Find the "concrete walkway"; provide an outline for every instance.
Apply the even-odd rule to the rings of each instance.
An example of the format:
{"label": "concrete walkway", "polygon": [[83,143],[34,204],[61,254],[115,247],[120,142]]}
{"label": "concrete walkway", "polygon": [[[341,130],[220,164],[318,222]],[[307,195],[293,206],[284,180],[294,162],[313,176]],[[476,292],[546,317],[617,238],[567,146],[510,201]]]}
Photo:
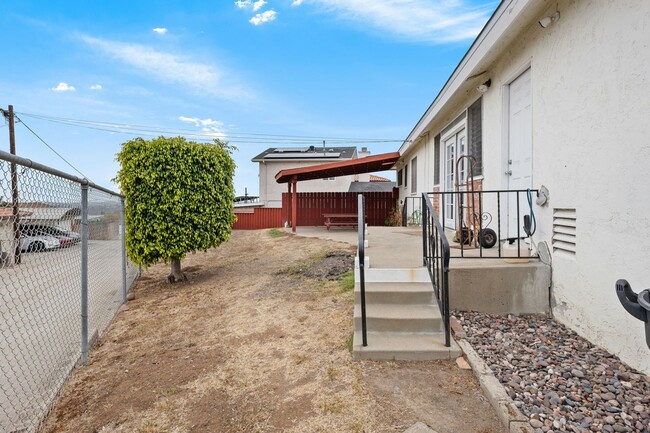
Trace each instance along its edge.
{"label": "concrete walkway", "polygon": [[[422,267],[422,227],[388,227],[372,226],[368,228],[366,256],[370,258],[370,268],[393,269],[397,268],[410,269]],[[489,268],[510,267],[517,264],[538,263],[539,259],[533,257],[529,260],[525,258],[517,259],[518,253],[518,243],[511,245],[502,242],[501,260],[497,258],[499,252],[497,246],[490,249],[481,249],[465,248],[462,252],[458,243],[451,242],[453,234],[449,232],[451,258],[450,268]],[[356,229],[348,228],[332,228],[328,230],[322,226],[313,227],[297,227],[297,235],[343,242],[356,247],[358,243],[358,233]],[[521,257],[529,255],[528,244],[522,241],[520,245]],[[489,260],[477,260],[470,257],[478,257],[481,253],[486,257],[493,257]],[[291,233],[291,229],[287,228],[286,232]],[[467,258],[462,260],[461,253]]]}
{"label": "concrete walkway", "polygon": [[[422,232],[420,227],[378,227],[370,226],[368,230],[366,256],[370,257],[370,268],[418,268],[422,266]],[[332,228],[328,230],[324,227],[298,227],[296,234],[302,236],[344,242],[354,246],[358,246],[358,233],[356,229],[346,228]],[[290,233],[291,229],[285,229]]]}

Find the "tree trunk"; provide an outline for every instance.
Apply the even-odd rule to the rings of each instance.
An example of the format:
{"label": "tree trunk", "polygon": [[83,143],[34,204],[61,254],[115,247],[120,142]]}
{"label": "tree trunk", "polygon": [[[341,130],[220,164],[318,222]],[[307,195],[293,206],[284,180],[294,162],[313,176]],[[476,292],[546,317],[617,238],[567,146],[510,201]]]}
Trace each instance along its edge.
{"label": "tree trunk", "polygon": [[171,259],[171,272],[168,277],[168,282],[173,283],[184,281],[187,279],[181,270],[181,259]]}

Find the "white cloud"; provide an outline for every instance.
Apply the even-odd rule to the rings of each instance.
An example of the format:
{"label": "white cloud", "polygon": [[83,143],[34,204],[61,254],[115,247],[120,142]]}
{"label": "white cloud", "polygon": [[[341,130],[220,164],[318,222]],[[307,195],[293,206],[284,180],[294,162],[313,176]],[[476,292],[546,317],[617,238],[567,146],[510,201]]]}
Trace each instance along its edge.
{"label": "white cloud", "polygon": [[301,5],[303,0],[294,0],[291,6],[299,6]]}
{"label": "white cloud", "polygon": [[209,118],[205,119],[201,119],[196,117],[179,116],[179,120],[186,123],[191,123],[200,128],[203,134],[200,135],[208,135],[212,136],[216,138],[222,139],[226,137],[223,127],[223,122]]}
{"label": "white cloud", "polygon": [[76,88],[63,82],[60,82],[57,86],[51,89],[52,91],[59,92],[66,92],[70,91],[72,92],[76,91]]}
{"label": "white cloud", "polygon": [[236,6],[241,9],[245,8],[251,5],[253,1],[249,0],[238,0],[234,2]]}
{"label": "white cloud", "polygon": [[231,79],[229,74],[214,65],[198,62],[183,56],[167,52],[159,51],[149,46],[132,43],[119,42],[82,35],[80,39],[88,45],[113,58],[154,78],[164,81],[177,83],[188,86],[201,92],[227,99],[249,98],[250,96],[239,84]]}
{"label": "white cloud", "polygon": [[264,0],[257,0],[259,1],[255,1],[252,5],[253,9],[253,11],[257,11],[267,4],[268,3]]}
{"label": "white cloud", "polygon": [[90,85],[90,90],[102,90],[103,88],[101,84]]}
{"label": "white cloud", "polygon": [[387,31],[400,38],[422,42],[441,43],[471,39],[479,33],[495,6],[494,2],[475,7],[468,6],[465,0],[305,0],[294,0],[293,5],[310,4],[320,7],[326,12],[333,13],[343,19],[363,25],[370,25],[376,30]]}
{"label": "white cloud", "polygon": [[169,31],[168,30],[167,28],[161,28],[160,27],[152,29],[152,31],[158,34],[165,34]]}
{"label": "white cloud", "polygon": [[256,15],[249,20],[249,22],[256,26],[269,22],[270,22],[276,19],[277,14],[274,10],[270,10],[262,13],[260,13]]}

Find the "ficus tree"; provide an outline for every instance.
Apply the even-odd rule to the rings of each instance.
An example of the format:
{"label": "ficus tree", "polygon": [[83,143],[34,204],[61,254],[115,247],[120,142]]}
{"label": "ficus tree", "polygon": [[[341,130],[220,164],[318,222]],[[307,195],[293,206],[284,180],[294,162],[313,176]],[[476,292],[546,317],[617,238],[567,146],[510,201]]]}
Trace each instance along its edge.
{"label": "ficus tree", "polygon": [[137,264],[148,266],[162,259],[171,265],[169,282],[177,282],[186,279],[181,269],[181,261],[188,253],[215,247],[229,239],[235,217],[233,212],[234,194],[233,180],[235,165],[231,154],[232,148],[227,143],[217,140],[212,144],[196,143],[180,137],[169,138],[160,137],[149,140],[138,138],[123,143],[117,159],[121,166],[115,179],[126,197],[126,245],[129,258]]}

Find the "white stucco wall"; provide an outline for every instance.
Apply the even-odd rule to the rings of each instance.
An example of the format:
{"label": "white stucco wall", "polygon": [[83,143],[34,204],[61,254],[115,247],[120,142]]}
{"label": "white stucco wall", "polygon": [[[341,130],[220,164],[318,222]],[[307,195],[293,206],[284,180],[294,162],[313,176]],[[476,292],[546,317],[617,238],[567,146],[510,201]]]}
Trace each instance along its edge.
{"label": "white stucco wall", "polygon": [[[433,185],[433,138],[426,135],[413,147],[411,152],[403,156],[400,161],[395,167],[396,170],[403,170],[405,166],[408,166],[407,183],[403,177],[402,184],[398,187],[399,193],[399,203],[401,206],[408,201],[407,215],[411,215],[416,210],[421,210],[420,198],[422,193],[432,191]],[[414,158],[417,158],[417,178],[416,191],[412,193],[412,163]]]}
{"label": "white stucco wall", "polygon": [[504,89],[527,65],[531,65],[533,101],[533,186],[548,186],[551,196],[548,206],[536,208],[538,231],[534,238],[535,242],[545,241],[552,246],[553,208],[576,208],[576,258],[553,254],[553,277],[552,300],[555,317],[595,343],[606,348],[637,368],[650,374],[650,350],[646,347],[642,323],[624,312],[615,294],[614,283],[619,278],[627,278],[636,291],[650,286],[650,248],[646,245],[650,234],[650,204],[644,179],[650,166],[650,142],[647,120],[650,115],[650,100],[647,88],[650,82],[650,1],[625,1],[609,2],[593,1],[560,1],[561,20],[545,30],[534,22],[527,34],[490,71],[493,87],[484,95],[483,151],[486,188],[506,188],[507,147],[503,129],[503,109]]}
{"label": "white stucco wall", "polygon": [[[278,172],[282,170],[290,169],[328,163],[337,162],[332,160],[327,160],[323,161],[281,161],[265,162],[259,163],[259,169],[260,187],[259,189],[260,201],[265,207],[282,208],[282,193],[287,192],[287,183],[280,184],[276,182],[275,177]],[[353,176],[339,176],[332,180],[328,180],[320,179],[298,182],[297,192],[348,192],[350,184],[353,180]]]}
{"label": "white stucco wall", "polygon": [[[545,185],[551,191],[548,206],[535,208],[538,228],[533,241],[552,245],[553,208],[576,209],[576,254],[574,258],[552,254],[552,305],[555,318],[636,368],[650,374],[650,351],[646,346],[642,323],[626,313],[615,295],[614,284],[618,278],[627,278],[636,292],[650,286],[650,202],[645,178],[650,167],[650,91],[650,2],[643,0],[623,0],[614,2],[597,0],[567,0],[559,2],[560,20],[544,30],[536,21],[555,12],[555,1],[526,27],[524,32],[498,56],[495,63],[484,66],[493,84],[483,98],[483,147],[484,189],[507,188],[507,137],[504,107],[507,85],[529,66],[532,72],[533,160],[532,183],[535,188]],[[428,127],[431,138],[440,131],[478,97],[476,90],[466,90],[456,93],[454,98]],[[404,159],[409,161],[417,153],[419,168],[424,168],[425,145],[410,148]],[[433,137],[430,150],[427,176],[433,179]]]}

